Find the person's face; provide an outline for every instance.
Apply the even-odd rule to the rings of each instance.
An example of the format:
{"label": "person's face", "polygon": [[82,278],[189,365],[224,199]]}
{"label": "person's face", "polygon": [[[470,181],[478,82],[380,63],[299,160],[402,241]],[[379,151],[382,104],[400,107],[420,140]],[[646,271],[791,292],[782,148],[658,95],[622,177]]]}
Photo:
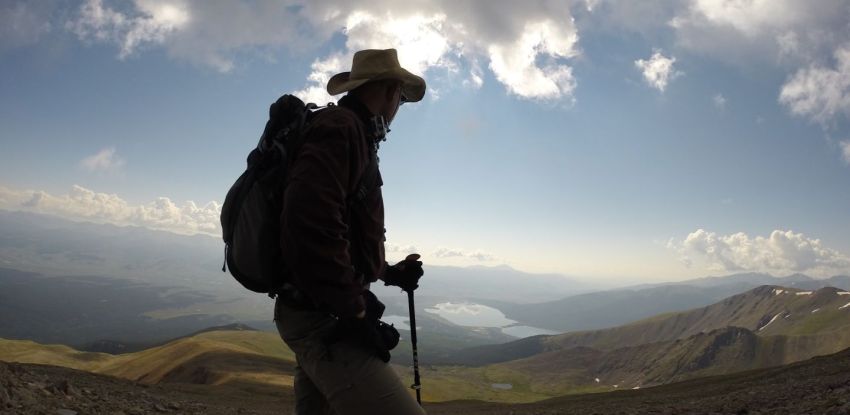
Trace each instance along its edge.
{"label": "person's face", "polygon": [[389,112],[387,118],[387,124],[389,125],[392,121],[397,113],[399,108],[404,102],[402,91],[402,83],[397,83],[393,88],[392,92],[391,97],[388,103],[389,107]]}

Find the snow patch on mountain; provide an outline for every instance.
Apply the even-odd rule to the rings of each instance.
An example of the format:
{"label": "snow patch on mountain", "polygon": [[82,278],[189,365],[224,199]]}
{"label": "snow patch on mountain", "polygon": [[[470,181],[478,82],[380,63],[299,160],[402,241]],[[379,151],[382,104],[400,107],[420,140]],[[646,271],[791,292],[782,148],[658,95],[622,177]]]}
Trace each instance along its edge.
{"label": "snow patch on mountain", "polygon": [[767,323],[763,326],[758,329],[758,331],[762,331],[763,330],[776,320],[782,313],[778,313]]}

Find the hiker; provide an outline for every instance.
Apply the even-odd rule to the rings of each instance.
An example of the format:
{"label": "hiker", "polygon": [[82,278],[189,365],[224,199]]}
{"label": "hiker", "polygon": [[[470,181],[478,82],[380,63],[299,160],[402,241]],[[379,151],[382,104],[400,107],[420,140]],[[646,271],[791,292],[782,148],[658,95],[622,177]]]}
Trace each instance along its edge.
{"label": "hiker", "polygon": [[[294,381],[296,414],[425,414],[388,363],[390,350],[398,341],[398,333],[393,327],[377,323],[384,307],[369,290],[369,284],[381,279],[385,284],[398,286],[412,294],[423,272],[419,256],[414,254],[392,267],[385,262],[384,239],[384,213],[377,150],[402,103],[420,101],[426,92],[425,80],[400,67],[395,49],[358,51],[354,56],[351,71],[334,75],[326,86],[330,95],[348,93],[335,105],[317,112],[307,127],[302,145],[290,168],[280,220],[283,259],[291,275],[290,282],[278,296],[275,307],[275,321],[282,339],[295,352],[297,364]],[[351,200],[361,192],[359,201]]]}

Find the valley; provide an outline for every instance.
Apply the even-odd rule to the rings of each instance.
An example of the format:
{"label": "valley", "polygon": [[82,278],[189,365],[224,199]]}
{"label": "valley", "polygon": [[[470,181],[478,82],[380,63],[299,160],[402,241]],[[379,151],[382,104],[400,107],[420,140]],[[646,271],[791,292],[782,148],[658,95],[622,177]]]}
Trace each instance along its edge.
{"label": "valley", "polygon": [[[834,288],[807,291],[784,287],[762,286],[711,305],[683,312],[664,314],[613,328],[548,336],[537,336],[506,343],[466,348],[450,354],[428,346],[452,337],[449,333],[433,336],[430,330],[423,331],[420,352],[424,399],[432,403],[466,399],[512,403],[533,402],[574,394],[640,389],[705,377],[785,365],[818,356],[836,353],[850,346],[850,293]],[[294,357],[274,333],[254,330],[241,326],[227,326],[174,340],[165,344],[138,352],[115,355],[80,352],[64,346],[44,346],[28,341],[3,340],[0,344],[0,360],[65,366],[148,384],[178,383],[185,384],[228,385],[250,389],[254,385],[273,387],[291,385]],[[410,346],[404,339],[396,350],[393,362],[399,374],[409,382],[411,375],[406,352]]]}

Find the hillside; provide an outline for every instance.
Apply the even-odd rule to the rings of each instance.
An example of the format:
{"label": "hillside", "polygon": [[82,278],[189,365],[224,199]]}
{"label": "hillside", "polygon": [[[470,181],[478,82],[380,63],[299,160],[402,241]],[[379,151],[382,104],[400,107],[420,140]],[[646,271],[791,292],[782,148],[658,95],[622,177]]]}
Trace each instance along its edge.
{"label": "hillside", "polygon": [[[425,403],[425,408],[431,415],[526,415],[549,414],[577,415],[594,414],[600,415],[617,414],[621,415],[666,414],[688,415],[705,414],[798,414],[811,413],[835,415],[850,413],[850,349],[837,354],[820,357],[785,366],[705,378],[645,389],[565,396],[526,404],[503,404],[465,399],[438,403]],[[153,413],[223,415],[248,414],[266,415],[291,413],[293,403],[291,388],[256,388],[249,391],[219,386],[169,384],[148,386],[121,379],[60,367],[0,362],[0,413],[56,414],[63,409],[81,414],[98,413]]]}
{"label": "hillside", "polygon": [[840,330],[850,324],[850,292],[833,288],[825,288],[815,291],[810,291],[774,286],[763,286],[728,298],[711,305],[687,311],[663,314],[609,329],[573,332],[555,336],[538,336],[505,344],[470,348],[454,355],[456,363],[479,365],[502,362],[528,357],[543,352],[584,347],[605,350],[673,340],[725,328],[731,326],[745,328],[761,335],[776,335],[824,337],[824,342],[815,341],[811,346],[814,353],[807,356],[838,351],[832,345],[850,345],[850,337]]}
{"label": "hillside", "polygon": [[109,375],[147,384],[170,383],[183,383],[216,385],[227,384],[268,384],[291,385],[295,357],[275,333],[252,331],[218,331],[205,332],[189,337],[178,339],[163,345],[138,352],[119,355],[81,352],[62,345],[41,345],[30,341],[0,340],[0,360],[61,366]]}
{"label": "hillside", "polygon": [[505,404],[468,401],[460,401],[430,404],[427,408],[429,414],[498,415],[553,414],[570,415],[599,414],[639,415],[650,414],[701,415],[706,414],[818,414],[841,415],[850,413],[850,350],[845,350],[837,354],[819,357],[785,366],[742,372],[730,375],[709,377],[644,389],[565,396],[527,404]]}

